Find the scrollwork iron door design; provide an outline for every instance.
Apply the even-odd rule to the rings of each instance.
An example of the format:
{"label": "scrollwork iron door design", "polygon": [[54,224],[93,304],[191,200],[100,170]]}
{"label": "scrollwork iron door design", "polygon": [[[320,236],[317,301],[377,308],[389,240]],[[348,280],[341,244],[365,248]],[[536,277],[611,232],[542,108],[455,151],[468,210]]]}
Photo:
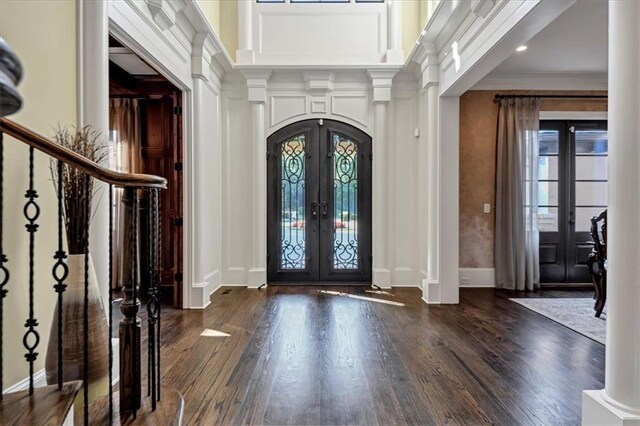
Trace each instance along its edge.
{"label": "scrollwork iron door design", "polygon": [[307,120],[285,127],[268,138],[268,278],[270,282],[371,282],[371,138],[364,133],[346,124],[330,120]]}

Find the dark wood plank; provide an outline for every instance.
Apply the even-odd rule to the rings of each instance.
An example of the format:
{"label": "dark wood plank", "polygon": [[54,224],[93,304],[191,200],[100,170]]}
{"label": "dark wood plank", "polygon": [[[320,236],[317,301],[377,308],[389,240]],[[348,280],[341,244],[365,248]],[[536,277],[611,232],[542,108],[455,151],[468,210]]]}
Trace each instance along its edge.
{"label": "dark wood plank", "polygon": [[33,395],[29,395],[28,391],[23,391],[6,394],[0,404],[0,425],[29,425],[36,426],[45,425],[49,426],[62,425],[67,417],[79,391],[82,387],[82,381],[66,382],[59,392],[56,385],[36,388]]}
{"label": "dark wood plank", "polygon": [[[420,300],[421,292],[414,288],[396,288],[383,295],[369,292],[364,287],[271,287],[262,291],[227,286],[214,293],[211,306],[202,312],[167,309],[163,312],[163,355],[164,385],[177,388],[185,397],[185,424],[510,424],[580,424],[581,390],[604,387],[604,346],[513,302],[509,297],[590,297],[592,293],[566,290],[518,293],[489,290],[461,290],[461,305],[442,306],[426,305]],[[229,333],[231,337],[204,337],[199,334],[207,328]],[[347,293],[372,300],[322,293],[327,290]],[[378,301],[400,302],[404,307]]]}

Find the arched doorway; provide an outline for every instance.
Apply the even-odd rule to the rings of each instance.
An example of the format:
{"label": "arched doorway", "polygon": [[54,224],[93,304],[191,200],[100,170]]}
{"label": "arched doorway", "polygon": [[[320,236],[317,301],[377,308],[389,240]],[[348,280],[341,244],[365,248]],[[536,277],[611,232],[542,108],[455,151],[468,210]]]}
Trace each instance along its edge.
{"label": "arched doorway", "polygon": [[371,237],[371,189],[372,183],[371,166],[372,154],[370,137],[355,127],[337,121],[322,119],[297,122],[277,131],[268,138],[267,206],[268,214],[267,236],[268,244],[267,278],[270,283],[320,283],[324,282],[359,283],[370,283],[372,274]]}

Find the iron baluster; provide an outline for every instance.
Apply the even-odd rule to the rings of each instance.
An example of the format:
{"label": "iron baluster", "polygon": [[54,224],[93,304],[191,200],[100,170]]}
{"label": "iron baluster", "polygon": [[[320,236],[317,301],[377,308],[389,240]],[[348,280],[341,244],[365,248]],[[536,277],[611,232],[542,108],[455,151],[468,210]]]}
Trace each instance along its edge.
{"label": "iron baluster", "polygon": [[155,280],[156,276],[155,269],[156,225],[155,216],[156,212],[155,208],[156,190],[149,190],[149,197],[149,260],[149,297],[147,305],[148,323],[149,330],[148,335],[149,373],[148,379],[149,389],[149,395],[151,398],[152,410],[156,410],[156,388],[158,384],[156,380],[156,372],[157,368],[156,363],[156,329],[158,302]]}
{"label": "iron baluster", "polygon": [[61,390],[63,383],[63,336],[63,294],[67,287],[65,281],[68,276],[69,270],[66,262],[67,256],[63,244],[63,218],[64,214],[63,207],[63,164],[59,159],[57,162],[57,172],[58,224],[58,248],[54,256],[55,262],[52,272],[53,277],[56,282],[54,288],[57,295],[58,303],[57,316],[58,320],[57,339],[57,361],[58,389]]}
{"label": "iron baluster", "polygon": [[35,350],[39,344],[40,338],[39,334],[36,328],[38,323],[34,313],[34,283],[35,245],[35,232],[37,232],[39,226],[36,222],[40,214],[40,209],[35,200],[38,196],[37,192],[34,188],[34,148],[30,146],[29,153],[29,188],[25,195],[28,200],[24,207],[23,211],[24,215],[28,222],[25,226],[29,235],[29,317],[25,323],[25,327],[28,329],[23,338],[23,344],[27,351],[25,357],[29,365],[29,394],[32,395],[34,391],[34,362],[36,361],[38,354]]}
{"label": "iron baluster", "polygon": [[111,183],[109,186],[109,223],[108,227],[109,231],[108,238],[108,269],[108,294],[109,304],[108,311],[109,331],[108,335],[109,363],[109,385],[109,425],[113,424],[113,416],[114,412],[112,384],[113,382],[113,349],[111,333],[112,333],[113,321],[113,239],[113,186]]}
{"label": "iron baluster", "polygon": [[[88,358],[89,346],[88,340],[89,332],[88,318],[89,294],[89,226],[86,226],[84,240],[85,240],[84,263],[84,296],[83,319],[83,379],[84,401],[84,424],[89,425],[89,391],[88,387],[89,383],[88,379],[89,373],[89,356]],[[87,225],[90,220],[90,196],[85,196],[85,218]],[[85,194],[88,194],[90,189],[90,176],[86,173],[84,176]]]}
{"label": "iron baluster", "polygon": [[160,349],[161,319],[161,282],[162,260],[162,224],[161,203],[161,199],[159,190],[157,190],[156,199],[156,209],[157,219],[156,224],[157,228],[156,237],[157,235],[156,254],[156,258],[157,262],[156,271],[157,276],[156,281],[156,296],[158,301],[157,318],[157,336],[156,341],[157,351],[156,349],[157,357],[157,372],[156,370],[157,377],[156,382],[158,383],[157,390],[157,401],[160,401],[161,397],[160,377],[161,369],[161,353]]}
{"label": "iron baluster", "polygon": [[9,279],[9,272],[5,265],[7,263],[8,259],[3,250],[3,207],[4,203],[3,196],[4,156],[3,133],[0,131],[0,271],[2,271],[2,277],[0,280],[0,402],[3,398],[1,390],[3,389],[3,331],[3,303],[8,291],[5,287]]}

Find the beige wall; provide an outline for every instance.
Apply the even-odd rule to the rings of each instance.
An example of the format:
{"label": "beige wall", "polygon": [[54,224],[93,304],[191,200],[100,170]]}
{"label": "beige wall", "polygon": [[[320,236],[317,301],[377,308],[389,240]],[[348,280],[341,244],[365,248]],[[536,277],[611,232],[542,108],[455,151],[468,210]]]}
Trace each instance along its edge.
{"label": "beige wall", "polygon": [[220,32],[219,34],[220,38],[232,59],[234,62],[236,59],[236,51],[238,48],[238,11],[237,0],[221,0],[220,7]]}
{"label": "beige wall", "polygon": [[[76,67],[75,0],[26,1],[22,0],[0,0],[0,35],[9,42],[22,60],[25,76],[19,88],[25,102],[21,111],[10,118],[45,135],[52,135],[52,128],[58,124],[76,124]],[[28,241],[22,209],[25,202],[24,194],[28,183],[28,149],[22,144],[7,136],[5,140],[4,217],[4,246],[8,256],[11,279],[7,286],[8,294],[4,302],[4,387],[9,386],[28,376],[28,365],[25,361],[22,339],[25,329],[23,325],[28,316]],[[35,371],[43,368],[54,305],[54,294],[51,270],[57,239],[55,195],[49,168],[49,158],[44,155],[36,154],[35,185],[39,195],[37,202],[41,208],[40,227],[36,233],[35,308],[41,340],[37,349],[39,353]]]}
{"label": "beige wall", "polygon": [[197,0],[197,2],[216,34],[220,35],[220,10],[221,6],[220,3],[228,0]]}
{"label": "beige wall", "polygon": [[400,0],[402,8],[402,45],[405,58],[410,54],[421,32],[425,27],[428,21],[440,0]]}
{"label": "beige wall", "polygon": [[[498,105],[493,101],[496,91],[468,91],[460,98],[460,251],[460,268],[494,268],[495,193],[496,145],[496,133],[498,114]],[[543,99],[541,103],[541,111],[606,111],[606,100]],[[483,203],[491,203],[491,214],[483,213]],[[517,91],[519,93],[542,94],[542,92]],[[603,92],[580,92],[584,94],[601,93]],[[543,92],[547,94],[572,92]],[[509,91],[502,91],[499,93],[509,93]]]}
{"label": "beige wall", "polygon": [[232,59],[235,61],[237,46],[238,28],[237,7],[237,0],[197,0],[197,4],[201,9],[215,32],[219,37]]}
{"label": "beige wall", "polygon": [[402,22],[402,46],[405,59],[410,54],[417,40],[420,33],[424,27],[424,25],[421,26],[421,20],[420,9],[425,0],[401,0]]}

